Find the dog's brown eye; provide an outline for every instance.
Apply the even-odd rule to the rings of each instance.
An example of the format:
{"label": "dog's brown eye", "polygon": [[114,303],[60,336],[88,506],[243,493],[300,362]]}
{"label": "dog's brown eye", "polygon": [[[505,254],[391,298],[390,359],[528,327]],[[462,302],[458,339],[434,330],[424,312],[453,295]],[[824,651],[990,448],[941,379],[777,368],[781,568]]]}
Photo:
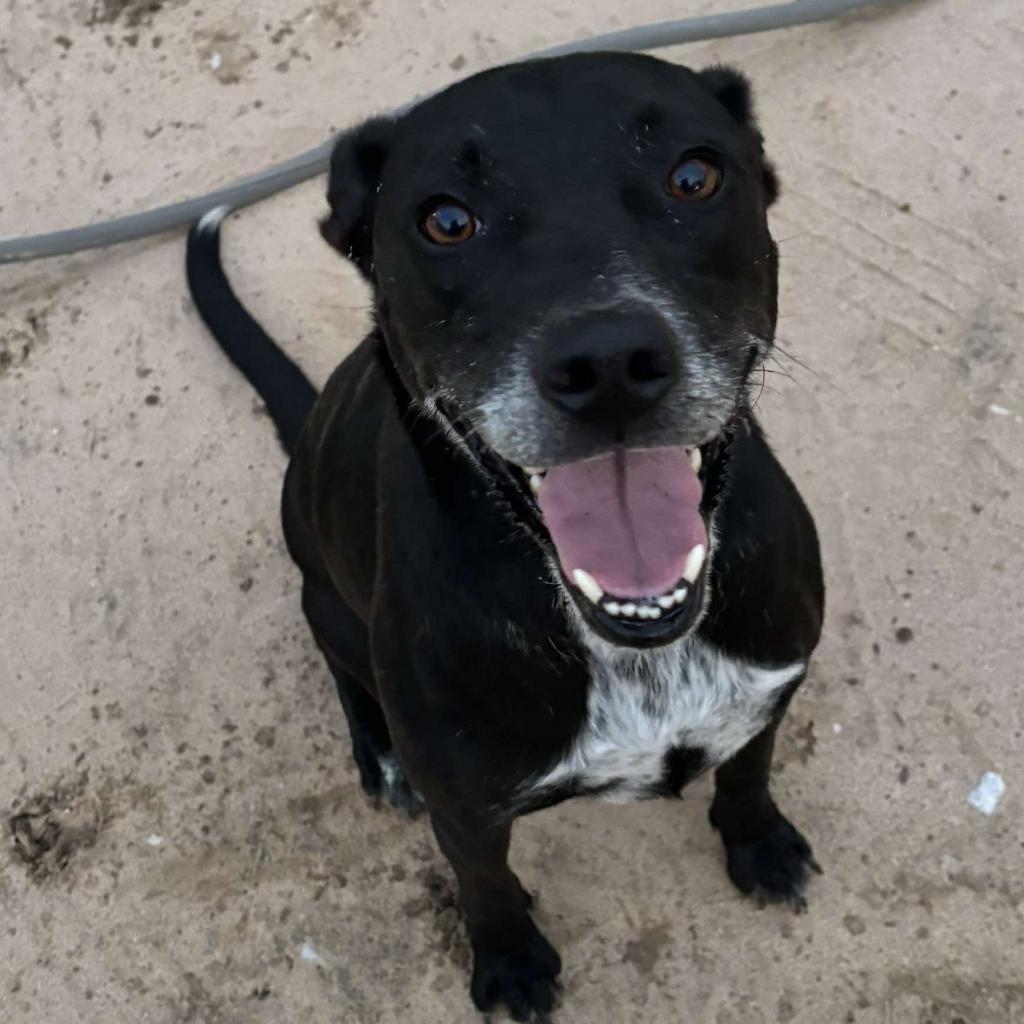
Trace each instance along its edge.
{"label": "dog's brown eye", "polygon": [[683,158],[670,173],[667,183],[668,190],[677,199],[688,201],[709,199],[718,189],[722,176],[720,168],[705,156],[689,155]]}
{"label": "dog's brown eye", "polygon": [[461,204],[452,199],[444,199],[429,203],[421,222],[421,229],[429,240],[440,245],[451,245],[466,241],[476,232],[477,223],[472,213]]}

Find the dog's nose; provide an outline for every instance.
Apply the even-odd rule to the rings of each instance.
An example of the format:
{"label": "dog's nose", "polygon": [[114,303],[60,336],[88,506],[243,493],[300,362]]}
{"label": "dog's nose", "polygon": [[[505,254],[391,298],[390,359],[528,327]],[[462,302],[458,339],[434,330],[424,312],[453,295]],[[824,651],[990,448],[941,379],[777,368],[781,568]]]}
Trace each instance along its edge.
{"label": "dog's nose", "polygon": [[657,315],[604,311],[586,314],[552,328],[542,342],[534,371],[541,391],[552,404],[578,417],[622,423],[647,411],[662,399],[678,378],[678,363],[673,338],[667,324]]}

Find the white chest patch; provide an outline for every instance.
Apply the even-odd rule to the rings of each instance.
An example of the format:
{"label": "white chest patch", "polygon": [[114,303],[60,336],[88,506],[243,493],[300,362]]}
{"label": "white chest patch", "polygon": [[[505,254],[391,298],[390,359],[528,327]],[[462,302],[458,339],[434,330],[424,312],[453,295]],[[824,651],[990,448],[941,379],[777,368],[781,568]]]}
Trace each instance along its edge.
{"label": "white chest patch", "polygon": [[779,691],[805,671],[805,663],[798,662],[779,668],[764,668],[728,655],[692,636],[680,642],[649,652],[624,651],[601,643],[591,644],[590,661],[591,679],[586,720],[568,752],[557,764],[524,785],[523,794],[532,797],[546,789],[575,784],[585,789],[604,787],[602,798],[622,803],[646,795],[664,779],[666,756],[673,748],[683,747],[703,751],[705,767],[713,767],[728,759],[766,725]]}

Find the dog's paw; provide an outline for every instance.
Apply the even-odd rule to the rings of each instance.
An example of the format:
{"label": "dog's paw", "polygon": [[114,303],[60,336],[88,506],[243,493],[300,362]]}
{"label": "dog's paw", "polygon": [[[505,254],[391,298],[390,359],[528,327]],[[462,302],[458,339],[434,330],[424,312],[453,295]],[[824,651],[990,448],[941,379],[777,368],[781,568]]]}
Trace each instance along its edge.
{"label": "dog's paw", "polygon": [[409,784],[400,765],[392,752],[378,752],[368,743],[354,744],[354,757],[359,773],[361,788],[378,808],[384,799],[394,808],[404,812],[411,818],[416,818],[424,809],[423,799]]}
{"label": "dog's paw", "polygon": [[480,1011],[487,1012],[504,1002],[513,1021],[543,1021],[554,1006],[558,975],[561,969],[561,960],[557,952],[537,929],[533,928],[530,938],[518,949],[497,951],[475,946],[474,951],[471,991],[473,1002]]}
{"label": "dog's paw", "polygon": [[762,903],[786,903],[799,914],[807,908],[805,893],[810,871],[821,874],[822,870],[815,859],[809,844],[799,831],[780,815],[771,830],[759,840],[748,844],[725,843],[729,877],[739,890],[758,899]]}
{"label": "dog's paw", "polygon": [[393,753],[385,753],[378,756],[382,780],[381,794],[395,809],[403,811],[411,818],[415,818],[423,811],[425,806],[421,797],[411,786]]}

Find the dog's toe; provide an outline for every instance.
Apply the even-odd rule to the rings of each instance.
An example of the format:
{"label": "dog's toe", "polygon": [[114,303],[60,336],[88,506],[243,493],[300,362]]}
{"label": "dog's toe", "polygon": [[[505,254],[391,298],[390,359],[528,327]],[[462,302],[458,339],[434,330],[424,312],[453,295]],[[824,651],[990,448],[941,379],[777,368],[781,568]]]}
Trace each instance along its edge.
{"label": "dog's toe", "polygon": [[353,756],[358,772],[361,787],[368,798],[373,801],[379,800],[383,789],[384,780],[378,753],[368,740],[360,736],[354,736],[353,741]]}
{"label": "dog's toe", "polygon": [[403,811],[413,820],[426,808],[421,797],[410,785],[393,755],[383,755],[381,761],[383,794],[396,810]]}
{"label": "dog's toe", "polygon": [[384,797],[393,808],[406,813],[409,817],[414,819],[423,811],[425,806],[421,797],[410,785],[395,755],[389,751],[377,755],[381,781],[379,796]]}
{"label": "dog's toe", "polygon": [[474,1002],[479,1011],[488,1012],[504,1002],[512,1019],[520,1022],[545,1020],[554,1006],[561,963],[559,955],[539,931],[535,931],[520,949],[495,951],[475,948],[471,993]]}
{"label": "dog's toe", "polygon": [[361,787],[373,803],[378,807],[384,798],[395,810],[403,811],[411,818],[416,818],[424,809],[425,805],[420,795],[411,787],[394,753],[390,751],[380,752],[373,749],[369,743],[355,746],[355,759],[359,772]]}
{"label": "dog's toe", "polygon": [[741,892],[753,896],[763,905],[767,903],[785,903],[799,914],[807,908],[805,892],[810,872],[822,873],[807,841],[796,828],[780,815],[778,821],[768,833],[757,841],[747,844],[726,844],[727,866],[729,877]]}

